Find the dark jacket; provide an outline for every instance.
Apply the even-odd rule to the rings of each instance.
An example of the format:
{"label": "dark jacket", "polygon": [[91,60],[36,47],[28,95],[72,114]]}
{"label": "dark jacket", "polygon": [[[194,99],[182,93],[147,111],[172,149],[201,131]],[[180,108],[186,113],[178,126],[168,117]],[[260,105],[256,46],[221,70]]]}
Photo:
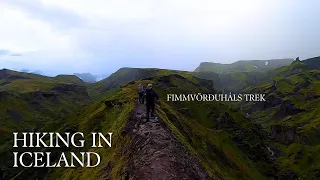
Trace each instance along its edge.
{"label": "dark jacket", "polygon": [[143,86],[141,85],[139,86],[138,87],[138,94],[142,94],[141,93],[143,94],[145,90]]}
{"label": "dark jacket", "polygon": [[147,88],[145,91],[145,99],[148,105],[149,104],[153,104],[155,101],[156,98],[158,100],[159,98],[156,92],[151,88]]}

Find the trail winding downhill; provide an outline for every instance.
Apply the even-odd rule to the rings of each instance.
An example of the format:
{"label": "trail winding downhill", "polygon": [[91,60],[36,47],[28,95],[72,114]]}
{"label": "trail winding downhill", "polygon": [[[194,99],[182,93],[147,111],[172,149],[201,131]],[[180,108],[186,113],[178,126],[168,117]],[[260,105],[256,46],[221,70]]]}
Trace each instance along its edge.
{"label": "trail winding downhill", "polygon": [[190,154],[184,146],[178,142],[172,133],[165,124],[159,117],[150,120],[150,122],[144,122],[145,116],[145,107],[137,102],[131,117],[126,125],[126,132],[133,138],[128,148],[124,154],[128,161],[126,169],[127,175],[126,179],[212,179],[198,160]]}

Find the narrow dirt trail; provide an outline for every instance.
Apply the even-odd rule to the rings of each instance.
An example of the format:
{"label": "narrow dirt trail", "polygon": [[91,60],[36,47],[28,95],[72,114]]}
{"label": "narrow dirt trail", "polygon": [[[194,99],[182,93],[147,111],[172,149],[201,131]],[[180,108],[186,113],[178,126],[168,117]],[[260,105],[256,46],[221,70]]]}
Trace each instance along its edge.
{"label": "narrow dirt trail", "polygon": [[144,122],[146,113],[145,106],[136,102],[136,106],[126,126],[126,130],[133,139],[126,152],[126,158],[128,158],[128,162],[126,170],[128,179],[211,179],[199,161],[188,153],[188,150],[180,143],[176,140],[172,133],[159,117],[152,119],[146,123]]}

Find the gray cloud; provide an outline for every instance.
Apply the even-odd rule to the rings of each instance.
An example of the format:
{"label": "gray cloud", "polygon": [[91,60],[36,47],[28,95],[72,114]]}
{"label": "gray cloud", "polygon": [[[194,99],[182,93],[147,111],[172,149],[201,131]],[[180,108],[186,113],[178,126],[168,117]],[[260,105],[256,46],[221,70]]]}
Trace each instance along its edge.
{"label": "gray cloud", "polygon": [[9,5],[19,9],[26,13],[33,18],[35,18],[43,21],[62,29],[86,27],[86,19],[80,16],[65,9],[59,8],[52,6],[46,6],[43,4],[38,0],[27,1],[23,0],[11,0],[6,2],[9,4]]}

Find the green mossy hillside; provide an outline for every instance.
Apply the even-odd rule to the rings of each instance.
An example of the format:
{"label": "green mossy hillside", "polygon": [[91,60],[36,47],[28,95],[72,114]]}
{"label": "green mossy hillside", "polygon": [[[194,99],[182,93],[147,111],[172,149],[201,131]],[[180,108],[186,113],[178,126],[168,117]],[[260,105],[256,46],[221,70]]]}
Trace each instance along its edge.
{"label": "green mossy hillside", "polygon": [[250,117],[263,126],[269,133],[269,144],[273,149],[277,158],[277,162],[280,164],[281,172],[289,174],[293,177],[297,177],[305,179],[310,179],[320,177],[320,167],[318,161],[320,154],[319,148],[320,142],[320,70],[307,70],[311,67],[302,62],[295,62],[288,66],[276,70],[271,74],[278,74],[274,78],[272,83],[267,83],[249,87],[246,89],[246,93],[262,93],[266,94],[266,102],[251,103],[241,104],[242,109],[249,113]]}
{"label": "green mossy hillside", "polygon": [[[230,92],[239,93],[243,91],[248,87],[253,87],[261,85],[261,84],[270,83],[274,80],[280,79],[295,74],[305,72],[305,71],[316,70],[320,68],[320,57],[315,57],[301,61],[297,60],[296,61],[290,60],[276,60],[268,61],[268,65],[262,64],[267,61],[241,61],[231,64],[204,63],[199,66],[203,68],[195,70],[198,76],[205,79],[212,80],[217,90],[224,92]],[[251,67],[254,66],[263,68],[255,68],[251,70],[241,66],[244,65]]]}
{"label": "green mossy hillside", "polygon": [[[157,108],[158,115],[160,116],[172,131],[177,139],[189,150],[191,154],[198,158],[211,176],[216,178],[233,179],[241,178],[250,179],[264,179],[268,177],[274,177],[276,166],[269,157],[263,141],[264,135],[258,126],[246,119],[242,113],[229,104],[210,102],[211,103],[191,102],[187,103],[167,102],[166,98],[168,93],[192,93],[199,92],[206,93],[214,91],[211,81],[207,81],[196,77],[187,75],[170,74],[168,75],[157,75],[141,81],[131,82],[117,90],[115,95],[112,95],[104,101],[108,104],[122,104],[122,106],[128,103],[133,105],[136,98],[136,89],[139,82],[145,85],[152,83],[160,98]],[[121,165],[125,164],[124,153],[123,148],[129,147],[125,144],[133,140],[125,136],[117,137],[116,144],[120,143],[119,147],[105,151],[103,158],[106,159],[98,169],[88,170],[66,170],[62,179],[83,178],[92,175],[97,179],[101,178],[102,169],[107,169],[104,173],[115,179],[121,179],[126,175]],[[104,112],[111,117],[113,116],[114,120],[104,118],[103,114],[100,122],[97,118],[79,120],[81,123],[66,126],[76,127],[89,132],[89,129],[106,129],[105,133],[112,131],[121,132],[121,129],[115,129],[108,125],[117,120],[119,127],[124,127],[125,121],[119,119],[116,115],[122,113],[121,109],[112,107],[113,110]],[[99,111],[106,108],[102,106]],[[114,168],[110,169],[110,163]],[[117,109],[120,112],[113,112]],[[91,113],[83,111],[86,114]],[[97,122],[89,125],[89,123]]]}
{"label": "green mossy hillside", "polygon": [[59,76],[55,76],[54,79],[60,81],[64,82],[69,83],[80,85],[85,85],[86,83],[78,77],[74,75],[57,75]]}
{"label": "green mossy hillside", "polygon": [[[23,73],[7,70],[0,70],[0,102],[1,132],[8,133],[6,132],[18,131],[26,129],[39,129],[44,124],[55,119],[59,119],[68,114],[76,110],[80,107],[86,105],[91,101],[85,86],[74,83],[67,82],[66,78],[60,75],[57,79],[44,76],[27,73]],[[7,139],[5,138],[1,140]]]}
{"label": "green mossy hillside", "polygon": [[190,72],[184,71],[169,70],[165,69],[147,68],[122,68],[117,71],[113,73],[108,77],[96,83],[90,85],[89,88],[89,94],[93,99],[98,100],[102,97],[107,96],[105,95],[111,94],[121,87],[122,85],[127,83],[130,81],[135,81],[143,79],[154,78],[167,75],[176,74],[182,75],[186,77],[196,76],[200,77],[199,73]]}
{"label": "green mossy hillside", "polygon": [[221,89],[221,91],[225,92],[226,93],[230,92],[239,93],[241,92],[249,86],[252,86],[260,84],[261,78],[265,76],[265,73],[261,72],[233,72],[235,73],[231,73],[219,74],[219,82],[217,85],[217,87]]}
{"label": "green mossy hillside", "polygon": [[[264,61],[259,65],[241,62],[230,70],[223,73],[206,71],[194,72],[179,71],[160,69],[122,68],[104,80],[88,85],[74,76],[62,75],[53,78],[44,76],[5,70],[0,70],[0,129],[1,141],[0,152],[1,164],[7,178],[22,179],[26,177],[42,179],[122,179],[126,177],[125,167],[127,162],[124,153],[134,140],[125,133],[124,129],[136,102],[137,96],[137,87],[140,82],[145,85],[152,83],[160,98],[157,107],[157,114],[165,123],[180,143],[188,149],[191,155],[195,156],[203,165],[209,174],[215,179],[288,179],[296,177],[307,179],[315,179],[320,176],[319,157],[320,129],[320,71],[317,67],[319,58],[312,58],[311,60],[297,61],[280,68],[267,72],[257,72],[253,65],[266,66]],[[90,132],[113,133],[112,148],[92,148],[87,145],[81,151],[91,151],[99,153],[102,159],[101,164],[96,168],[79,168],[27,169],[16,168],[12,169],[12,135],[13,131],[69,132],[82,131],[86,136],[86,140],[90,141]],[[265,93],[267,102],[233,104],[225,102],[175,102],[167,101],[167,94],[215,93],[220,92]],[[64,151],[80,151],[74,148],[53,150],[56,155]],[[53,151],[49,149],[41,149],[45,151]],[[27,149],[18,149],[19,152]]]}
{"label": "green mossy hillside", "polygon": [[89,104],[91,100],[88,95],[86,87],[78,84],[67,82],[63,78],[58,80],[54,78],[27,73],[23,73],[4,69],[5,70],[0,70],[0,120],[0,160],[0,167],[8,173],[7,176],[12,177],[21,171],[12,167],[9,172],[8,169],[8,168],[13,166],[12,145],[13,132],[32,132],[40,130],[45,126],[50,126],[54,130],[57,126],[59,127],[63,123],[63,118],[84,107]]}
{"label": "green mossy hillside", "polygon": [[[160,78],[154,82],[156,91],[160,93],[160,103],[157,107],[159,115],[173,131],[177,139],[184,145],[202,162],[204,166],[211,175],[216,178],[231,179],[262,179],[275,177],[277,168],[270,158],[263,141],[265,135],[260,127],[244,117],[246,116],[231,104],[218,102],[167,102],[167,94],[177,94],[181,93],[185,94],[198,92],[205,93],[212,92],[211,86],[205,86],[203,80],[195,78],[203,82],[189,81],[185,80],[178,82],[175,76],[171,75],[167,78],[167,84],[173,84],[168,87],[161,86]],[[192,86],[188,88],[183,88],[186,86]]]}
{"label": "green mossy hillside", "polygon": [[[56,179],[121,179],[126,177],[125,170],[126,160],[124,153],[127,149],[129,144],[134,140],[124,132],[124,128],[128,119],[134,107],[137,97],[136,89],[139,83],[146,84],[152,83],[156,91],[160,96],[160,100],[157,106],[157,114],[167,125],[179,142],[189,150],[190,154],[198,158],[208,172],[213,178],[234,179],[266,179],[275,177],[277,172],[277,167],[272,160],[269,155],[263,140],[265,135],[259,126],[244,117],[246,116],[232,105],[227,103],[211,102],[168,102],[166,98],[168,93],[211,93],[215,92],[212,81],[204,80],[189,74],[174,73],[169,71],[163,71],[154,76],[137,81],[132,81],[118,89],[81,109],[70,114],[62,118],[63,121],[58,122],[50,121],[38,131],[54,131],[61,132],[72,131],[70,132],[81,131],[86,135],[86,141],[90,141],[90,132],[101,132],[105,134],[112,132],[112,148],[91,148],[88,144],[80,151],[88,151],[96,152],[101,155],[102,161],[100,165],[96,168],[89,168],[17,169],[9,174],[17,179],[22,179],[27,176],[35,178]],[[72,148],[63,150],[66,152],[71,151],[79,151],[79,149]],[[59,154],[62,149],[58,149],[53,152]],[[10,155],[6,158],[10,159]]]}
{"label": "green mossy hillside", "polygon": [[316,57],[315,57],[304,60],[303,62],[311,67],[312,67],[316,69],[320,69],[320,56]]}
{"label": "green mossy hillside", "polygon": [[[267,102],[251,103],[246,103],[242,102],[238,104],[240,109],[248,113],[246,117],[259,124],[269,133],[268,142],[268,147],[272,152],[275,159],[280,166],[280,170],[278,174],[279,178],[305,178],[303,179],[318,178],[320,175],[320,170],[316,160],[320,157],[319,151],[320,135],[319,123],[320,113],[320,94],[320,61],[319,56],[301,61],[297,59],[285,66],[280,67],[276,69],[261,73],[253,72],[228,72],[230,71],[220,72],[218,81],[213,81],[218,90],[225,92],[247,93],[260,94],[266,94]],[[205,64],[202,71],[208,71],[219,72],[214,70],[216,64]],[[208,74],[203,78],[212,80],[216,78],[215,74]],[[296,151],[297,148],[290,148],[299,146],[300,150]],[[214,66],[212,70],[210,65]]]}

